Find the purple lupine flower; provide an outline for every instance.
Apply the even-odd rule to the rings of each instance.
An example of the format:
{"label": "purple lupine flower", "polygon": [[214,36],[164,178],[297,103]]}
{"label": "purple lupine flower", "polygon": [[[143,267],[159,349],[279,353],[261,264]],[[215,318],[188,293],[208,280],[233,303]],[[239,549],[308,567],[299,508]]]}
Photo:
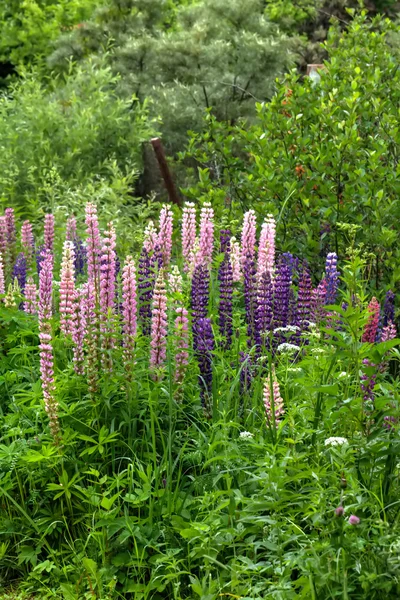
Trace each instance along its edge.
{"label": "purple lupine flower", "polygon": [[7,224],[6,217],[4,216],[0,216],[0,252],[3,258],[3,262],[5,262],[7,254],[8,241],[7,236]]}
{"label": "purple lupine flower", "polygon": [[31,263],[33,255],[34,247],[34,240],[32,228],[32,224],[27,220],[22,224],[21,231],[21,242],[22,248],[28,263]]}
{"label": "purple lupine flower", "polygon": [[230,252],[230,243],[231,233],[229,229],[224,229],[220,231],[220,251],[221,253]]}
{"label": "purple lupine flower", "polygon": [[258,284],[257,295],[257,302],[255,318],[255,340],[258,347],[258,353],[265,346],[268,350],[270,345],[269,335],[273,322],[273,285],[269,269],[265,269],[262,273]]}
{"label": "purple lupine flower", "polygon": [[7,238],[7,242],[9,246],[15,245],[16,239],[16,234],[15,217],[13,208],[6,208],[4,213],[5,217],[6,224]]}
{"label": "purple lupine flower", "polygon": [[210,277],[208,268],[203,264],[199,264],[195,269],[193,274],[191,292],[192,323],[193,335],[193,345],[196,350],[197,346],[197,324],[200,319],[204,319],[207,315],[209,296],[209,289]]}
{"label": "purple lupine flower", "polygon": [[99,301],[100,269],[101,245],[102,247],[97,214],[97,209],[95,205],[91,203],[87,203],[85,210],[85,221],[87,228],[87,254],[88,276],[89,281],[93,282],[95,304],[96,306]]}
{"label": "purple lupine flower", "polygon": [[45,249],[44,245],[42,245],[38,247],[36,251],[36,260],[37,272],[39,276],[41,271],[41,267],[44,257]]}
{"label": "purple lupine flower", "polygon": [[17,258],[13,268],[12,275],[12,280],[17,279],[19,287],[22,293],[24,293],[26,281],[27,273],[27,262],[24,253],[20,253]]}
{"label": "purple lupine flower", "polygon": [[74,265],[75,269],[75,277],[84,273],[84,272],[87,261],[87,250],[82,241],[79,237],[75,237],[73,241],[74,245],[75,263]]}
{"label": "purple lupine flower", "polygon": [[116,276],[115,268],[116,256],[115,250],[116,242],[116,237],[115,230],[111,222],[109,223],[104,235],[102,252],[100,264],[100,328],[102,336],[103,366],[110,370],[112,366],[112,359],[110,353],[115,344],[115,324],[114,320],[115,312]]}
{"label": "purple lupine flower", "polygon": [[394,323],[395,315],[395,308],[394,304],[395,298],[395,294],[390,290],[388,290],[385,296],[383,311],[384,318],[383,319],[383,326],[387,326],[390,322]]}
{"label": "purple lupine flower", "polygon": [[370,368],[375,370],[371,374],[363,373],[361,376],[361,389],[363,393],[363,397],[364,401],[368,403],[373,402],[375,394],[374,393],[374,387],[375,389],[377,375],[376,364],[371,362],[369,359],[363,359],[362,363],[365,367]]}
{"label": "purple lupine flower", "polygon": [[289,304],[291,281],[290,270],[285,261],[281,260],[278,265],[274,286],[274,328],[286,327],[288,325],[289,309]]}
{"label": "purple lupine flower", "polygon": [[312,316],[312,282],[308,266],[304,264],[300,277],[298,287],[297,317],[297,325],[303,330],[307,328]]}
{"label": "purple lupine flower", "polygon": [[226,237],[221,236],[221,247],[224,247],[225,251],[225,255],[218,272],[218,277],[220,284],[219,320],[219,327],[220,333],[224,338],[224,348],[229,349],[232,342],[233,326],[233,274],[230,256],[230,247],[229,240],[231,239],[228,231]]}
{"label": "purple lupine flower", "polygon": [[326,283],[326,287],[325,304],[328,305],[335,304],[337,300],[338,287],[339,279],[339,272],[337,269],[337,257],[336,253],[328,253],[326,260],[325,277]]}
{"label": "purple lupine flower", "polygon": [[143,246],[140,255],[138,263],[138,274],[139,318],[142,328],[143,335],[150,335],[151,327],[151,303],[153,291],[153,287],[150,268],[150,260],[149,253],[145,246]]}
{"label": "purple lupine flower", "polygon": [[214,348],[214,338],[210,319],[206,318],[199,318],[196,325],[197,335],[197,341],[196,356],[198,361],[200,374],[199,375],[200,395],[203,408],[206,416],[209,417],[211,416],[210,410],[211,406],[212,384],[212,360]]}
{"label": "purple lupine flower", "polygon": [[255,340],[255,317],[257,304],[256,285],[256,269],[255,258],[249,254],[243,263],[244,285],[244,290],[245,308],[248,339],[248,344],[250,348],[253,345]]}
{"label": "purple lupine flower", "polygon": [[122,276],[122,297],[123,341],[124,350],[125,368],[131,370],[131,363],[133,356],[134,343],[137,327],[137,306],[136,283],[136,269],[134,261],[131,256],[127,256],[124,264]]}
{"label": "purple lupine flower", "polygon": [[50,213],[45,215],[44,226],[44,245],[47,250],[53,251],[54,240],[55,234],[54,228],[55,226],[55,222],[54,215]]}

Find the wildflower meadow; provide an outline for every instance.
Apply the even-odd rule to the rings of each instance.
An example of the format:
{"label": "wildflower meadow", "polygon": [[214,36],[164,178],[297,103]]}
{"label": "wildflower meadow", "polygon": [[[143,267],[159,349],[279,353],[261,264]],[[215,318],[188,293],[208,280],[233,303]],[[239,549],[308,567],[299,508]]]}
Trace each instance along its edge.
{"label": "wildflower meadow", "polygon": [[340,262],[333,248],[313,262],[281,250],[276,219],[271,213],[261,220],[252,209],[230,227],[216,219],[212,204],[186,202],[182,208],[162,206],[157,220],[143,224],[139,242],[107,220],[93,201],[83,211],[64,218],[47,212],[39,224],[17,219],[12,208],[6,208],[0,219],[1,445],[0,450],[0,576],[4,585],[46,598],[203,599],[374,599],[399,597],[400,471],[398,364],[395,294],[384,287],[371,293],[365,256],[354,246]]}

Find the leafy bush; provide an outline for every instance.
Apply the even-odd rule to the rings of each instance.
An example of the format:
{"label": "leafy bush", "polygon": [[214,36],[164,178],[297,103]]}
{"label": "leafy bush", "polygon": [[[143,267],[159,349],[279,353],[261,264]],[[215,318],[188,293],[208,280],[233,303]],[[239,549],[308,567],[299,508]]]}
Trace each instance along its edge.
{"label": "leafy bush", "polygon": [[[186,211],[183,253],[190,271],[184,274],[181,250],[171,243],[170,212],[164,208],[159,230],[148,228],[136,276],[129,258],[115,280],[114,236],[110,227],[102,233],[103,245],[99,246],[95,209],[90,205],[86,210],[89,284],[87,302],[96,288],[94,311],[79,314],[87,314],[83,364],[77,353],[79,321],[69,311],[68,295],[87,281],[86,271],[75,276],[70,264],[72,242],[66,242],[60,284],[50,296],[52,260],[49,249],[41,264],[39,318],[9,305],[21,299],[8,293],[0,306],[1,353],[0,372],[1,407],[0,482],[1,572],[5,581],[24,577],[23,588],[46,597],[81,598],[187,599],[217,600],[223,594],[255,599],[342,598],[373,600],[398,598],[399,399],[397,382],[391,378],[389,362],[398,364],[397,339],[382,341],[384,324],[393,328],[393,306],[386,304],[379,323],[359,276],[365,267],[356,249],[341,270],[340,294],[334,255],[328,258],[325,279],[311,305],[306,264],[286,254],[276,262],[274,289],[258,287],[257,306],[269,311],[262,289],[273,294],[273,325],[263,331],[253,318],[247,299],[254,277],[245,269],[244,280],[231,284],[230,269],[234,248],[226,231],[221,232],[222,253],[214,240],[212,210],[203,206],[198,253]],[[185,328],[175,324],[185,307],[189,313],[188,347],[183,344]],[[149,288],[154,297],[150,336],[146,317]],[[264,253],[256,255],[259,281],[265,281]],[[243,233],[241,250],[256,251],[250,235]],[[137,292],[138,331],[131,338]],[[75,241],[83,235],[80,227],[76,235],[70,221],[68,238]],[[6,255],[28,248],[8,242]],[[50,249],[53,240],[48,219],[44,238]],[[253,325],[262,337],[254,344],[249,336]],[[270,228],[268,256],[273,255],[274,241]],[[77,316],[79,298],[69,296]],[[210,286],[205,262],[211,257]],[[198,264],[191,280],[193,253]],[[55,276],[58,280],[59,259],[56,255]],[[148,251],[152,268],[145,269]],[[64,333],[68,322],[73,336]],[[30,272],[37,283],[36,266]],[[172,248],[172,270],[168,259]]]}
{"label": "leafy bush", "polygon": [[32,74],[13,86],[0,99],[0,206],[12,205],[23,217],[35,217],[44,211],[63,208],[67,213],[81,206],[84,201],[97,196],[107,210],[115,211],[132,202],[132,186],[141,168],[142,142],[149,139],[153,132],[152,123],[148,120],[146,106],[141,106],[133,97],[129,102],[117,98],[114,91],[118,78],[112,76],[109,68],[87,64],[70,75],[66,75],[64,82],[57,80],[45,87]]}
{"label": "leafy bush", "polygon": [[270,103],[258,104],[258,121],[252,125],[242,124],[230,127],[209,117],[207,133],[194,137],[186,157],[196,158],[201,167],[199,184],[186,191],[189,197],[211,199],[214,205],[229,205],[232,216],[251,206],[261,215],[271,212],[278,217],[282,249],[303,254],[315,264],[315,257],[329,246],[343,257],[353,238],[365,248],[372,277],[377,290],[382,280],[394,286],[400,278],[398,249],[396,245],[399,204],[398,154],[400,141],[398,123],[399,81],[398,28],[387,20],[375,19],[370,22],[362,15],[352,23],[345,34],[333,30],[326,47],[329,57],[317,83],[311,78],[301,78],[294,72],[277,86],[276,94]]}

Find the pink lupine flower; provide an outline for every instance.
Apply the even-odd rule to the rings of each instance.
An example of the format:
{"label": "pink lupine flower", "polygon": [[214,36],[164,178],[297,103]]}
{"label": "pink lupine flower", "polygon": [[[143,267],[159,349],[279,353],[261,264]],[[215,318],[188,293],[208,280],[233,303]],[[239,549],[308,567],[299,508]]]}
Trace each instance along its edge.
{"label": "pink lupine flower", "polygon": [[60,432],[57,411],[58,413],[58,404],[55,395],[54,368],[51,321],[52,313],[52,293],[53,271],[53,258],[50,251],[46,249],[42,262],[39,280],[39,296],[38,313],[39,317],[40,363],[40,368],[42,387],[46,411],[48,415],[50,423],[50,431],[55,441],[58,442]]}
{"label": "pink lupine flower", "polygon": [[23,309],[26,313],[31,314],[37,314],[37,303],[38,305],[37,298],[38,292],[36,284],[34,282],[32,277],[28,277],[27,283],[26,283],[24,291],[24,298]]}
{"label": "pink lupine flower", "polygon": [[274,268],[275,258],[275,247],[276,223],[273,215],[268,215],[262,226],[258,251],[258,260],[257,275],[259,279],[266,270],[272,278]]}
{"label": "pink lupine flower", "polygon": [[240,243],[233,236],[230,240],[231,251],[230,256],[231,266],[232,268],[233,282],[238,282],[242,280],[243,276],[241,266],[241,256]]}
{"label": "pink lupine flower", "polygon": [[122,307],[123,329],[123,336],[124,356],[126,361],[130,362],[133,356],[134,340],[137,329],[137,301],[136,278],[136,270],[134,261],[131,256],[127,256],[125,260],[125,264],[123,268],[122,279]]}
{"label": "pink lupine flower", "polygon": [[63,334],[66,335],[72,333],[72,322],[71,322],[74,309],[73,304],[75,285],[75,270],[74,266],[75,256],[73,241],[64,241],[63,254],[61,266],[60,283],[60,305],[59,309],[60,313],[60,328]]}
{"label": "pink lupine flower", "polygon": [[0,253],[1,253],[3,257],[3,258],[4,263],[6,258],[7,252],[7,247],[8,243],[7,238],[7,226],[6,217],[4,216],[0,216]]}
{"label": "pink lupine flower", "polygon": [[189,271],[189,266],[192,261],[193,256],[192,255],[196,241],[196,209],[194,203],[186,202],[183,209],[182,222],[182,255],[184,262],[184,270]]}
{"label": "pink lupine flower", "polygon": [[396,338],[397,332],[395,324],[393,322],[389,322],[382,330],[382,334],[381,341],[384,342],[391,340],[395,338]]}
{"label": "pink lupine flower", "polygon": [[92,394],[96,392],[98,388],[99,362],[99,335],[98,320],[96,312],[96,292],[93,280],[89,280],[87,284],[83,288],[85,296],[86,333],[87,361],[87,371],[89,392]]}
{"label": "pink lupine flower", "polygon": [[99,298],[100,265],[101,247],[101,241],[96,206],[89,202],[86,206],[85,212],[86,216],[85,221],[87,228],[87,254],[88,276],[88,280],[93,283],[95,303],[97,305]]}
{"label": "pink lupine flower", "polygon": [[158,244],[158,234],[156,229],[152,220],[150,220],[147,225],[144,232],[144,237],[143,246],[146,250],[149,253],[153,252]]}
{"label": "pink lupine flower", "polygon": [[151,340],[150,344],[151,348],[150,363],[150,367],[152,371],[157,371],[154,375],[154,379],[162,379],[161,369],[165,366],[167,342],[167,299],[164,278],[164,272],[162,268],[159,272],[154,289],[151,325]]}
{"label": "pink lupine flower", "polygon": [[162,254],[163,264],[164,268],[168,266],[171,258],[172,243],[173,223],[173,214],[170,208],[166,205],[164,205],[160,212],[159,225],[158,245]]}
{"label": "pink lupine flower", "polygon": [[202,262],[207,265],[211,264],[214,244],[214,212],[209,202],[205,202],[201,210],[200,217],[199,249],[199,257]]}
{"label": "pink lupine flower", "polygon": [[32,228],[32,224],[27,220],[22,224],[21,231],[21,243],[24,254],[28,263],[30,263],[32,259],[33,255],[34,245],[34,240]]}
{"label": "pink lupine flower", "polygon": [[3,256],[1,252],[0,253],[0,294],[5,294],[5,276],[4,271]]}
{"label": "pink lupine flower", "polygon": [[69,241],[73,242],[75,240],[77,228],[76,219],[74,215],[73,215],[68,218],[66,226],[66,240]]}
{"label": "pink lupine flower", "polygon": [[252,260],[255,255],[256,233],[256,218],[254,210],[250,210],[244,214],[243,224],[241,238],[241,250],[242,268],[243,268],[247,260]]}
{"label": "pink lupine flower", "polygon": [[183,381],[188,363],[189,356],[188,352],[189,344],[188,315],[188,311],[184,307],[179,307],[176,311],[178,316],[175,320],[175,346],[176,350],[175,361],[175,381],[179,383]]}
{"label": "pink lupine flower", "polygon": [[350,525],[358,525],[360,522],[360,518],[355,515],[351,515],[348,521]]}
{"label": "pink lupine flower", "polygon": [[112,359],[109,351],[114,347],[115,343],[115,318],[114,320],[115,302],[116,272],[116,254],[115,250],[116,244],[116,237],[115,230],[111,222],[109,223],[104,235],[100,269],[100,329],[102,336],[103,366],[110,370],[112,366]]}
{"label": "pink lupine flower", "polygon": [[77,374],[83,375],[84,371],[84,346],[83,346],[86,334],[87,314],[87,307],[88,303],[87,299],[88,293],[88,284],[84,284],[82,287],[78,288],[73,291],[73,296],[71,320],[70,327],[73,344],[73,355],[74,369]]}
{"label": "pink lupine flower", "polygon": [[378,329],[380,312],[380,304],[374,296],[369,304],[367,308],[369,315],[367,324],[366,324],[362,338],[362,341],[365,342],[374,343]]}
{"label": "pink lupine flower", "polygon": [[322,319],[325,313],[324,308],[327,286],[326,280],[324,278],[315,289],[313,289],[311,293],[311,298],[310,317],[315,323],[319,323]]}
{"label": "pink lupine flower", "polygon": [[54,240],[55,234],[54,227],[55,223],[54,214],[46,214],[44,224],[44,245],[47,250],[53,251]]}
{"label": "pink lupine flower", "polygon": [[168,285],[170,293],[174,294],[175,293],[182,293],[182,289],[183,281],[177,265],[174,265],[170,274],[169,273],[168,281]]}
{"label": "pink lupine flower", "polygon": [[[271,398],[271,383],[269,375],[265,380],[264,387],[264,403],[267,417],[269,425],[273,425],[274,421],[273,414],[274,413],[275,419],[275,424],[278,424],[280,421],[280,417],[284,414],[284,409],[283,400],[280,393],[280,388],[279,383],[276,378],[275,374],[273,374],[273,380],[272,384],[273,392],[273,404]],[[274,410],[273,412],[273,408],[272,403],[274,406]]]}
{"label": "pink lupine flower", "polygon": [[16,241],[16,234],[15,217],[13,208],[6,208],[5,211],[6,228],[7,234],[7,241],[9,245],[13,245]]}

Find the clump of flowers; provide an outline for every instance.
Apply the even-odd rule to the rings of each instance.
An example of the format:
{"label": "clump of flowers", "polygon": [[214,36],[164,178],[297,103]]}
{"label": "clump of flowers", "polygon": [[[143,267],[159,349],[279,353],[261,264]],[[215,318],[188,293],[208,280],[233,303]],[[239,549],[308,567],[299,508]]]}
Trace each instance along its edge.
{"label": "clump of flowers", "polygon": [[264,386],[264,403],[268,424],[271,426],[278,425],[284,412],[284,405],[282,396],[281,396],[279,383],[274,372],[272,374],[272,383],[271,380],[271,376],[269,376],[265,379]]}

